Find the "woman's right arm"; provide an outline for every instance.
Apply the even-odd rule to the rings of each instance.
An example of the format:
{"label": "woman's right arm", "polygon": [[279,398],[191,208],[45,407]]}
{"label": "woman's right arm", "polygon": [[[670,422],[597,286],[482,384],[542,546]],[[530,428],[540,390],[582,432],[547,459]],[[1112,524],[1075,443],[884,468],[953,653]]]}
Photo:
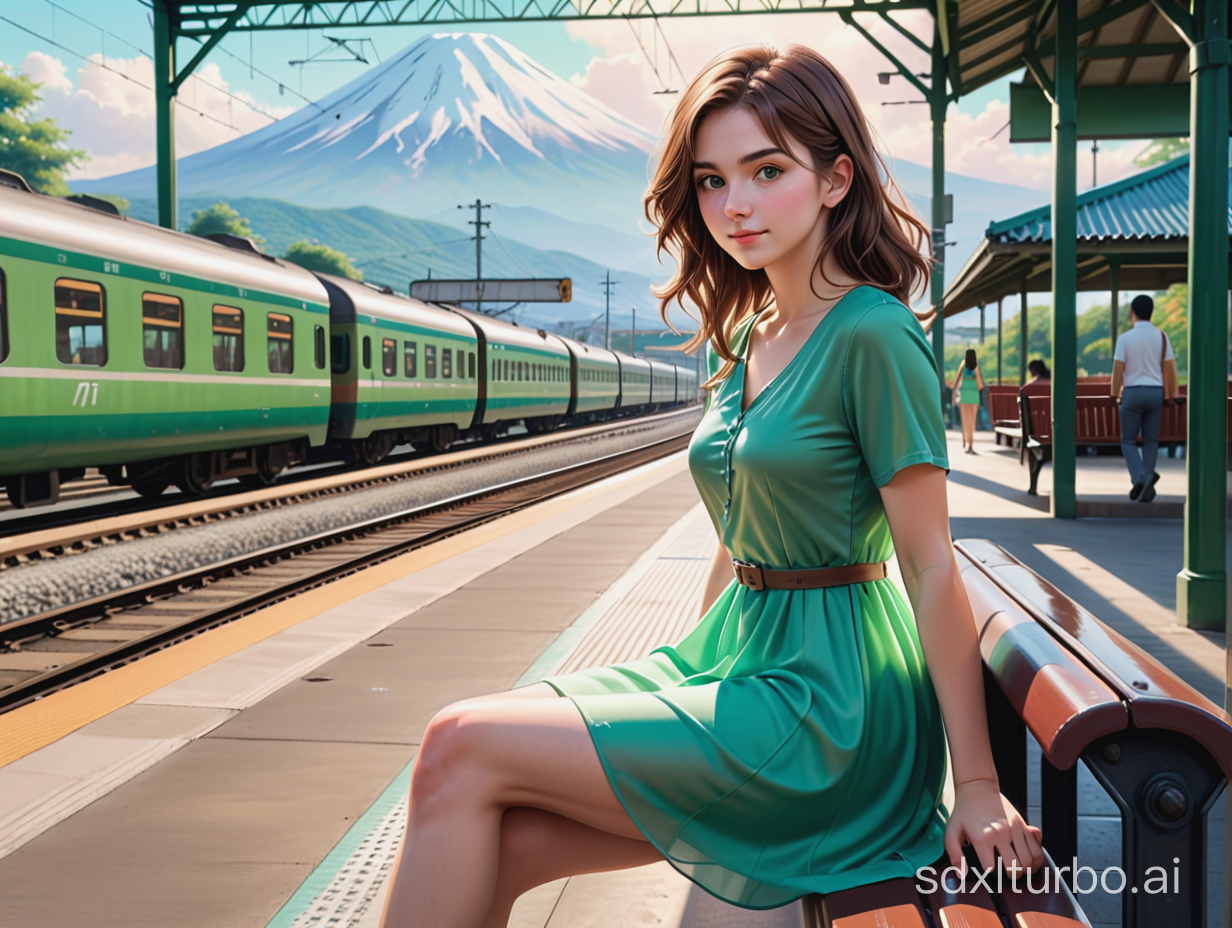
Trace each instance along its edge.
{"label": "woman's right arm", "polygon": [[720,541],[711,562],[706,577],[699,614],[704,616],[733,578],[732,556]]}

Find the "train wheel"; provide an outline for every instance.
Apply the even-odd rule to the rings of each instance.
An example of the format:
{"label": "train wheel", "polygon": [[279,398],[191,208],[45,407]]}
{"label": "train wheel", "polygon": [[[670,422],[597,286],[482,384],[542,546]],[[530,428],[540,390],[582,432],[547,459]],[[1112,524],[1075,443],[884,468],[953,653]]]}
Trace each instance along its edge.
{"label": "train wheel", "polygon": [[175,484],[183,494],[190,496],[201,496],[208,492],[212,484],[212,478],[209,473],[209,459],[194,454],[184,459],[175,480]]}
{"label": "train wheel", "polygon": [[386,457],[393,448],[392,437],[385,433],[376,432],[363,439],[353,443],[353,454],[358,462],[370,466],[378,463]]}
{"label": "train wheel", "polygon": [[243,485],[251,489],[262,489],[273,485],[276,481],[280,471],[271,464],[267,453],[260,453],[257,459],[257,468],[255,473],[241,475],[237,479]]}
{"label": "train wheel", "polygon": [[131,485],[132,490],[143,497],[148,498],[155,498],[163,494],[165,490],[169,487],[171,481],[163,480],[134,481]]}

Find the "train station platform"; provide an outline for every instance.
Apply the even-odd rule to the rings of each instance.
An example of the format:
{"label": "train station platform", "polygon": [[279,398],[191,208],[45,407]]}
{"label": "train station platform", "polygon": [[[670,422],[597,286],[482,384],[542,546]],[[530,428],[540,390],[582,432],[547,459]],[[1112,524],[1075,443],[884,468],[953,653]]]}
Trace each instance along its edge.
{"label": "train station platform", "polygon": [[[335,604],[321,593],[303,596],[304,620],[229,657],[213,661],[134,699],[131,704],[0,769],[0,886],[6,919],[29,928],[131,925],[375,928],[403,826],[409,764],[432,712],[457,699],[525,684],[553,673],[640,656],[658,644],[679,638],[695,622],[703,574],[716,541],[679,454],[454,537],[447,557],[413,552],[345,602]],[[992,469],[1010,465],[991,453],[967,456],[951,433],[949,493],[954,536],[992,538],[1211,698],[1223,702],[1223,636],[1178,628],[1173,612],[1180,526],[1154,519],[1086,519],[1062,525],[1014,497]],[[796,928],[803,923],[800,904],[759,912],[726,906],[663,864],[554,882],[521,897],[509,925],[518,928]],[[1106,867],[1119,861],[1119,817],[1088,771],[1080,769],[1079,853],[1087,864]],[[1223,880],[1223,798],[1210,819],[1211,924],[1219,923]],[[1098,892],[1081,900],[1095,928],[1119,925],[1119,898]],[[1039,816],[1038,748],[1031,758],[1030,813]]]}

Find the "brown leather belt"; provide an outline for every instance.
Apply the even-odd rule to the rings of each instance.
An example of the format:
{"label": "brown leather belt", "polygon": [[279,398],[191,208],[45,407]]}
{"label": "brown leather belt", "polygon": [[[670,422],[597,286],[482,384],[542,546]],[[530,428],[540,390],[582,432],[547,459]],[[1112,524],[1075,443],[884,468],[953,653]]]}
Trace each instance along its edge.
{"label": "brown leather belt", "polygon": [[733,558],[733,568],[738,582],[752,590],[775,589],[805,589],[831,587],[880,580],[887,576],[887,562],[863,563],[831,568],[795,570],[782,570],[759,567]]}

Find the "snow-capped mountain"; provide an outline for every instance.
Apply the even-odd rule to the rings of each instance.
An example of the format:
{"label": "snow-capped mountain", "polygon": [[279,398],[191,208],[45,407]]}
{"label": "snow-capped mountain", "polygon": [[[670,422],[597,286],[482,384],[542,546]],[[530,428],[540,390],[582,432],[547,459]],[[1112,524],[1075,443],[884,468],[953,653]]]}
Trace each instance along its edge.
{"label": "snow-capped mountain", "polygon": [[[654,136],[497,37],[473,32],[426,36],[328,96],[267,127],[179,162],[178,184],[180,196],[264,196],[320,207],[374,205],[412,216],[429,216],[478,196],[510,206],[529,206],[630,231],[636,221]],[[111,192],[129,197],[149,196],[155,188],[153,167],[74,186],[79,189]]]}

